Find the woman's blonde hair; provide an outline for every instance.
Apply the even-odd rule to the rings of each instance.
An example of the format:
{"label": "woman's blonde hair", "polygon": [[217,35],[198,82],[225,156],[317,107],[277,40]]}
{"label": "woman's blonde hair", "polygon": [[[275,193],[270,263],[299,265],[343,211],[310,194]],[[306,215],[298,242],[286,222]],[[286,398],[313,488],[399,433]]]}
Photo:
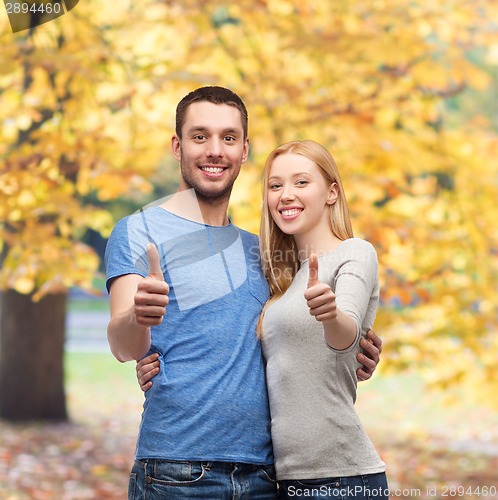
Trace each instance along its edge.
{"label": "woman's blonde hair", "polygon": [[271,152],[266,161],[263,176],[263,203],[260,230],[260,247],[262,267],[270,289],[270,298],[263,309],[257,326],[258,335],[262,337],[262,319],[269,304],[284,294],[289,287],[300,266],[298,251],[293,236],[283,233],[274,221],[268,207],[268,184],[272,163],[279,156],[286,154],[294,154],[301,155],[311,160],[317,165],[328,184],[336,183],[338,188],[337,200],[329,208],[329,223],[332,233],[341,240],[352,238],[353,234],[347,203],[337,166],[330,152],[323,146],[312,140],[286,142]]}

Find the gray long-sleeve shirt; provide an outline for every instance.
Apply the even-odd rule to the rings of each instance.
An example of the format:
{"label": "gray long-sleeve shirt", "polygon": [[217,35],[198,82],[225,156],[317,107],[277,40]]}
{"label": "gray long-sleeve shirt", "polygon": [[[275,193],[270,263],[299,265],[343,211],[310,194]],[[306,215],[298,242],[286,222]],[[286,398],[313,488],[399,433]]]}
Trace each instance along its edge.
{"label": "gray long-sleeve shirt", "polygon": [[373,324],[379,299],[378,268],[376,252],[371,244],[357,237],[343,241],[335,250],[319,256],[318,272],[320,281],[328,283],[336,295],[337,308],[355,319],[357,326],[357,337],[349,348],[339,351],[330,348],[324,340],[323,327],[309,312],[304,295],[307,285],[309,271],[308,260],[303,262],[290,287],[282,297],[268,307],[263,321],[263,350],[267,363],[266,372],[272,423],[272,438],[278,480],[353,476],[386,471],[385,467],[364,430],[354,408],[357,383],[356,370],[359,366],[356,356],[360,349],[359,340]]}

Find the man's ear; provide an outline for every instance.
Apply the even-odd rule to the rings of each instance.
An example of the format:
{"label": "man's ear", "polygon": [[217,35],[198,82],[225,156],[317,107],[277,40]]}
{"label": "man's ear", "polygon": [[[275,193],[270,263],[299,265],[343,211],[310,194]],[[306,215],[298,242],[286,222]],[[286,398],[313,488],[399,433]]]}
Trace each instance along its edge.
{"label": "man's ear", "polygon": [[249,140],[249,138],[246,138],[244,142],[244,146],[242,158],[242,163],[243,163],[247,160],[249,152],[250,145]]}
{"label": "man's ear", "polygon": [[180,139],[175,133],[172,137],[171,142],[171,149],[174,156],[177,161],[181,162],[181,144]]}
{"label": "man's ear", "polygon": [[338,183],[334,182],[330,185],[327,201],[327,205],[333,205],[336,201],[338,197],[339,191]]}

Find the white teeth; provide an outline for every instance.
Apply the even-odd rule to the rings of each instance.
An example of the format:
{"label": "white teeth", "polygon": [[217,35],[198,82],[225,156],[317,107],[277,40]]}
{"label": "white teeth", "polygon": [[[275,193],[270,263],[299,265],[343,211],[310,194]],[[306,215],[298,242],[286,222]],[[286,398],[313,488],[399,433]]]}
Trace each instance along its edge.
{"label": "white teeth", "polygon": [[281,213],[286,216],[290,216],[298,214],[302,210],[295,209],[291,209],[289,210],[282,210],[282,212]]}
{"label": "white teeth", "polygon": [[211,173],[219,173],[223,172],[224,169],[220,167],[202,167],[201,169],[206,172]]}

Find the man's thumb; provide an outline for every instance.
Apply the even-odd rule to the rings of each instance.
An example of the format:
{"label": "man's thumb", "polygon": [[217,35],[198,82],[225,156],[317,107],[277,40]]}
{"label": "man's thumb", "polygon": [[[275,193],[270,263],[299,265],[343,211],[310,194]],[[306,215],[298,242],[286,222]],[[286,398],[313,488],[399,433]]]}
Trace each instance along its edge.
{"label": "man's thumb", "polygon": [[319,283],[318,272],[318,259],[316,254],[312,253],[309,258],[309,271],[308,288],[312,287]]}
{"label": "man's thumb", "polygon": [[148,265],[149,269],[148,276],[152,277],[157,280],[164,281],[164,278],[160,264],[160,258],[159,253],[156,247],[153,243],[149,243],[146,248],[148,261]]}

